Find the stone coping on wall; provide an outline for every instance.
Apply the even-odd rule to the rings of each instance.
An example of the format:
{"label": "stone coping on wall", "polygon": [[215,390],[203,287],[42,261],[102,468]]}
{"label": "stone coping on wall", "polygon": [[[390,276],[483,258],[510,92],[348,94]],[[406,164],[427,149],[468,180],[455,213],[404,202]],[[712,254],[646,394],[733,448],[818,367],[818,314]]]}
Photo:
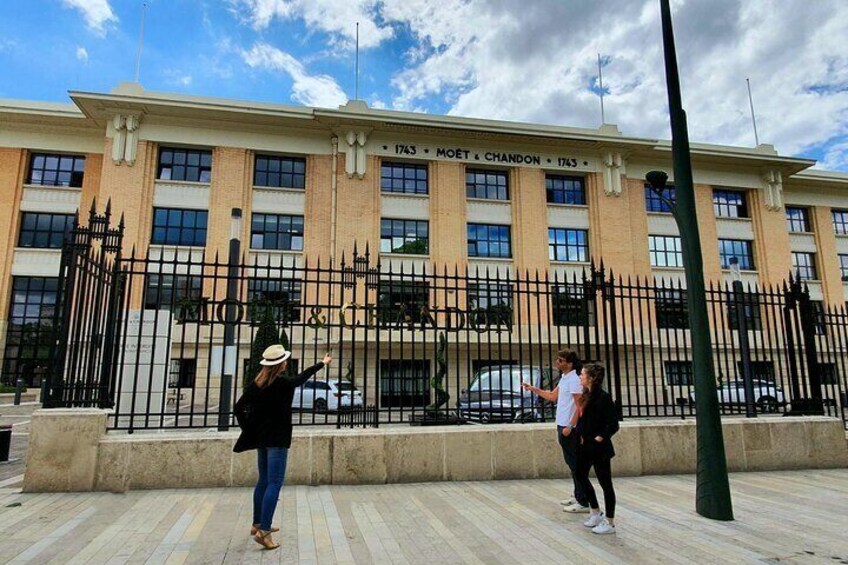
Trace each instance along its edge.
{"label": "stone coping on wall", "polygon": [[[296,428],[289,457],[286,484],[374,484],[440,481],[561,478],[568,476],[552,424],[497,424],[484,426],[435,427],[423,428],[404,426],[347,430]],[[40,410],[34,413],[24,486],[26,492],[95,490],[117,492],[140,489],[247,486],[256,482],[255,452],[236,454],[231,451],[238,431],[136,433],[106,432],[106,412],[98,410]],[[746,471],[848,467],[848,449],[841,419],[816,417],[763,417],[755,419],[731,418],[722,422],[729,471]],[[617,455],[613,461],[613,475],[626,476],[696,472],[695,420],[659,420],[624,421],[614,440]]]}

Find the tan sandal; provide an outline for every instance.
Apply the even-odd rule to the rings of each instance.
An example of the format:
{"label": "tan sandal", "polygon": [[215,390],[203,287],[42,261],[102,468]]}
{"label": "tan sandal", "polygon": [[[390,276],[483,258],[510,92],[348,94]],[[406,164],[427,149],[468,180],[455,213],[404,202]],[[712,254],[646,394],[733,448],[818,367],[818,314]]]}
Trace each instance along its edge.
{"label": "tan sandal", "polygon": [[[256,523],[251,526],[250,534],[251,536],[255,536],[259,531],[259,527]],[[273,527],[270,530],[271,533],[275,533],[280,531],[279,528]]]}
{"label": "tan sandal", "polygon": [[273,550],[279,548],[280,544],[274,542],[271,538],[272,531],[268,531],[258,530],[257,534],[253,536],[254,541],[258,543],[268,550]]}

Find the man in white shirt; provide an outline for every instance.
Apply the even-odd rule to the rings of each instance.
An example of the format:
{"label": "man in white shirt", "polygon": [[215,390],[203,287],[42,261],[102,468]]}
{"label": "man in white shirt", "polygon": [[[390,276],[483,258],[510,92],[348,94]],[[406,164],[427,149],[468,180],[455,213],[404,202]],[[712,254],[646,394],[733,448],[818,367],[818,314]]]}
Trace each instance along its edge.
{"label": "man in white shirt", "polygon": [[575,352],[568,350],[559,350],[555,364],[562,376],[556,388],[550,391],[544,390],[527,383],[522,383],[523,388],[547,400],[557,403],[556,414],[557,435],[563,454],[564,459],[570,470],[574,484],[573,498],[561,501],[565,512],[589,512],[588,499],[575,479],[576,475],[577,463],[578,434],[575,429],[579,418],[578,407],[583,391],[579,376],[581,365],[579,358]]}

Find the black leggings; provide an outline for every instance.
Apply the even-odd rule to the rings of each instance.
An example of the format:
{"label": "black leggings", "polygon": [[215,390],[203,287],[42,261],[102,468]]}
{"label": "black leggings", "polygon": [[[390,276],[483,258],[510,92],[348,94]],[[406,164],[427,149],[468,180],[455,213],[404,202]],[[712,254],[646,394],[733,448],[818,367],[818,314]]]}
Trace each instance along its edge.
{"label": "black leggings", "polygon": [[612,482],[611,471],[611,458],[591,459],[584,456],[579,456],[577,463],[577,481],[580,483],[582,491],[588,498],[591,508],[598,508],[599,506],[596,493],[589,479],[589,470],[594,467],[597,479],[603,491],[606,517],[613,519],[615,514],[616,498]]}

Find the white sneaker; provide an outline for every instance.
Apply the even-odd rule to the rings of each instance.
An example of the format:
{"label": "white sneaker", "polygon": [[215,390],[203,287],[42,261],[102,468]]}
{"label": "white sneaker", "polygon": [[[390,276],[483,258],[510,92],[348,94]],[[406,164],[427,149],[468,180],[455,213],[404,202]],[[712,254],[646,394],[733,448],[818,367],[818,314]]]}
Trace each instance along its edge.
{"label": "white sneaker", "polygon": [[593,528],[599,525],[604,519],[604,515],[602,511],[597,513],[591,513],[589,517],[583,524],[584,526],[589,528]]}
{"label": "white sneaker", "polygon": [[591,531],[595,534],[604,535],[615,534],[616,530],[615,526],[609,523],[607,519],[603,519],[597,526],[593,527]]}
{"label": "white sneaker", "polygon": [[577,503],[577,500],[572,497],[567,499],[560,501],[561,506],[569,506],[573,505]]}
{"label": "white sneaker", "polygon": [[590,513],[592,509],[588,506],[584,506],[578,503],[576,503],[569,506],[564,507],[563,510],[564,512],[575,513]]}

